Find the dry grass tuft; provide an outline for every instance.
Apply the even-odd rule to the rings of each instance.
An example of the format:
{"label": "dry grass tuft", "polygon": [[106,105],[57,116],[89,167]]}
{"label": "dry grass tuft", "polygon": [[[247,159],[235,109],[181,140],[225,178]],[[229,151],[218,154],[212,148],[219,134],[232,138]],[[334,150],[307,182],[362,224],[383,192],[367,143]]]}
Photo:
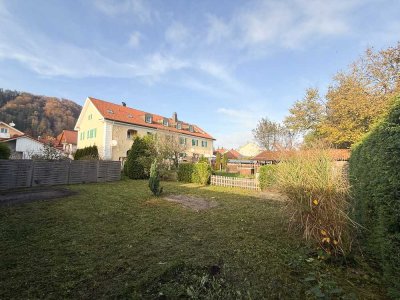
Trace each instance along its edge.
{"label": "dry grass tuft", "polygon": [[310,240],[314,240],[325,253],[336,256],[341,255],[345,255],[350,252],[352,241],[350,230],[356,224],[348,217],[349,205],[349,185],[346,176],[340,168],[336,167],[327,149],[321,148],[315,148],[304,151],[296,151],[289,156],[283,157],[281,162],[278,166],[276,175],[277,181],[276,183],[281,192],[285,193],[288,199],[285,209],[289,215],[290,225],[291,230],[299,229],[303,232],[305,239]]}

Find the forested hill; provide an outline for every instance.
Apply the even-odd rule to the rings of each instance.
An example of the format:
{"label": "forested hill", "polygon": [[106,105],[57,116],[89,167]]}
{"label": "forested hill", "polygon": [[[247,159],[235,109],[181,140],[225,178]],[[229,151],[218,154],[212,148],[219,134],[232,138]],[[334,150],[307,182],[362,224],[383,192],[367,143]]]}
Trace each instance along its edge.
{"label": "forested hill", "polygon": [[53,97],[41,96],[23,92],[4,90],[0,88],[0,121],[8,123],[12,121],[16,124],[15,128],[24,132],[33,137],[49,135],[55,136],[62,132],[63,129],[73,130],[75,124],[82,107],[71,100],[61,99]]}

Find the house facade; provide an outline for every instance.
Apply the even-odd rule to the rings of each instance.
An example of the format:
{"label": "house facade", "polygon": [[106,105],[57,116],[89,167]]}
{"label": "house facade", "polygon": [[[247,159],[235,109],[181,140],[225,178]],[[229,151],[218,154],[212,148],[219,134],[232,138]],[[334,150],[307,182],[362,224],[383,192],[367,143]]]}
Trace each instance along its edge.
{"label": "house facade", "polygon": [[30,159],[34,156],[43,154],[44,148],[44,144],[26,135],[19,135],[21,136],[16,136],[8,139],[4,139],[0,141],[2,143],[7,144],[11,151],[11,159]]}
{"label": "house facade", "polygon": [[59,134],[56,139],[56,145],[54,145],[70,158],[72,158],[73,155],[76,151],[77,147],[78,133],[77,131],[69,130],[64,130]]}
{"label": "house facade", "polygon": [[177,138],[182,146],[182,156],[191,159],[202,156],[207,157],[212,157],[214,138],[196,125],[187,123],[180,120],[175,112],[171,118],[164,117],[154,114],[127,107],[124,103],[120,105],[90,97],[89,96],[86,100],[76,124],[75,129],[77,132],[77,148],[80,149],[89,146],[97,145],[100,157],[106,160],[118,160],[122,161],[127,157],[127,153],[131,147],[135,136],[141,136],[152,135],[156,137],[164,136]]}
{"label": "house facade", "polygon": [[250,142],[246,144],[240,147],[239,146],[238,152],[244,157],[253,157],[261,153],[263,150],[261,147],[254,143]]}
{"label": "house facade", "polygon": [[0,121],[0,140],[2,140],[12,138],[18,136],[24,135],[24,133],[14,128],[15,124],[12,123],[8,124],[4,122]]}

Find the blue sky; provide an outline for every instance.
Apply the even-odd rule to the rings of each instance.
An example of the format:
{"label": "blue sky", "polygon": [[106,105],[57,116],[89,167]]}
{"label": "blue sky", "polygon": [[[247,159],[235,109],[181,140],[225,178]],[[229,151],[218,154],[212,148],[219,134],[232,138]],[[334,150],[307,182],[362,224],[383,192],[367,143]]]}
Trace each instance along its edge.
{"label": "blue sky", "polygon": [[372,46],[379,49],[394,45],[399,40],[400,26],[400,0],[324,0],[238,1],[156,0],[152,1],[136,0],[76,0],[52,1],[0,0],[0,87],[71,99],[82,104],[88,95],[118,103],[125,101],[128,106],[167,116],[176,110],[180,119],[197,124],[217,139],[216,146],[236,147],[252,140],[252,130],[262,116],[280,122],[294,101],[302,98],[307,87],[316,87],[325,92],[335,72],[344,69],[362,54],[366,47]]}

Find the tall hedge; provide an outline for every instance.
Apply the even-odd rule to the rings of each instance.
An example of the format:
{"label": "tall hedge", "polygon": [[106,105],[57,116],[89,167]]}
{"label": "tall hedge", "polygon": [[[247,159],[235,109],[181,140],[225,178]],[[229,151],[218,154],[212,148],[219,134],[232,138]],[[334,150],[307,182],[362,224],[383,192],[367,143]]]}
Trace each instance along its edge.
{"label": "tall hedge", "polygon": [[6,143],[0,143],[0,159],[9,159],[10,155],[11,155],[11,151],[9,147]]}
{"label": "tall hedge", "polygon": [[126,175],[131,179],[145,179],[149,178],[150,168],[153,157],[152,152],[150,148],[151,146],[146,138],[136,137],[132,145],[125,163],[124,168],[125,175]]}
{"label": "tall hedge", "polygon": [[358,144],[354,147],[350,159],[349,170],[355,209],[353,218],[365,228],[360,237],[366,252],[375,257],[382,269],[384,280],[388,287],[389,296],[398,299],[400,298],[400,282],[399,278],[400,270],[400,97],[397,97],[394,106],[386,118],[377,126]]}
{"label": "tall hedge", "polygon": [[211,166],[207,163],[205,162],[199,162],[194,165],[192,177],[192,182],[195,183],[202,184],[200,185],[205,185],[209,183],[212,172]]}
{"label": "tall hedge", "polygon": [[97,146],[95,145],[93,146],[89,146],[81,149],[77,149],[74,155],[74,160],[88,160],[92,159],[97,160],[99,159],[99,155]]}
{"label": "tall hedge", "polygon": [[264,165],[259,168],[259,178],[258,178],[261,190],[265,190],[267,188],[272,186],[275,182],[275,172],[277,165]]}
{"label": "tall hedge", "polygon": [[178,168],[178,181],[184,182],[188,182],[188,183],[192,182],[192,177],[194,166],[194,164],[192,163],[181,163]]}

